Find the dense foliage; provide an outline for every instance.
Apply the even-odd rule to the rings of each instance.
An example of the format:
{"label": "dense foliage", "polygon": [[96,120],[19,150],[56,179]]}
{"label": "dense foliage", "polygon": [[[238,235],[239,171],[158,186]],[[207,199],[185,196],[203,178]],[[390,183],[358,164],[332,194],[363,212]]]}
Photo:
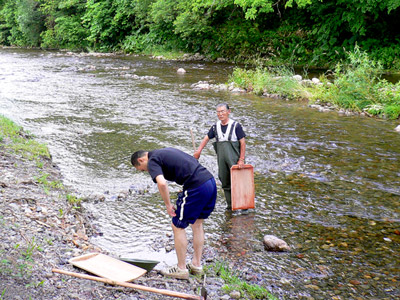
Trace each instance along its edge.
{"label": "dense foliage", "polygon": [[76,50],[119,51],[141,53],[152,52],[159,48],[169,51],[199,52],[212,58],[223,57],[239,60],[253,58],[264,64],[280,63],[309,66],[327,66],[344,57],[346,51],[351,51],[357,45],[375,59],[379,59],[386,69],[400,69],[400,0],[216,0],[0,0],[0,44],[32,47],[55,48],[63,48]]}

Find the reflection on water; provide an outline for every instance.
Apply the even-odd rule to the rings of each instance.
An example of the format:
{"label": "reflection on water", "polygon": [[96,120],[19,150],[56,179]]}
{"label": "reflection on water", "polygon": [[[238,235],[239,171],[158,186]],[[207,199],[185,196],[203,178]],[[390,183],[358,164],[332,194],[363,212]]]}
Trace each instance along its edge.
{"label": "reflection on water", "polygon": [[227,217],[224,224],[221,227],[221,234],[219,243],[223,247],[226,254],[237,257],[244,256],[250,251],[253,251],[255,247],[255,244],[259,244],[260,240],[255,240],[254,237],[257,232],[255,221],[255,214],[253,211],[249,213],[243,213],[239,210],[238,213],[226,212]]}
{"label": "reflection on water", "polygon": [[[175,258],[174,251],[165,251],[172,243],[169,218],[155,186],[147,174],[134,172],[129,163],[130,154],[136,150],[172,146],[192,154],[191,127],[198,144],[216,119],[215,104],[226,101],[233,107],[233,118],[242,123],[248,136],[247,161],[255,167],[256,207],[247,214],[226,212],[224,201],[220,192],[215,211],[206,222],[206,252],[211,247],[218,249],[218,259],[224,258],[240,269],[247,269],[246,277],[249,281],[261,284],[280,297],[291,299],[310,297],[320,299],[399,299],[400,241],[400,137],[393,129],[397,124],[391,121],[382,121],[359,117],[341,116],[334,112],[322,113],[311,109],[302,103],[276,101],[249,95],[196,91],[190,85],[199,81],[226,82],[233,66],[196,62],[156,61],[143,57],[83,55],[52,52],[0,49],[0,113],[12,118],[49,145],[53,157],[65,176],[65,183],[84,195],[95,193],[105,194],[104,202],[89,202],[84,205],[94,216],[94,225],[102,235],[94,236],[92,241],[114,255],[161,260],[163,264],[172,264]],[[261,241],[265,234],[273,234],[286,241],[293,249],[286,253],[266,252]],[[200,162],[217,177],[216,156],[211,146],[204,149]],[[184,76],[175,74],[179,66],[188,70]],[[177,185],[171,184],[173,194],[180,189]]]}

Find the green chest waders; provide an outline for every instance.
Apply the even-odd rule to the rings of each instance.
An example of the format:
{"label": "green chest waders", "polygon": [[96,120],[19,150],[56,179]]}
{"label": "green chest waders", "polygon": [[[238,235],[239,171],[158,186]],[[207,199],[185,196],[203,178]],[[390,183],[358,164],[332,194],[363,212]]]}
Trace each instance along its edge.
{"label": "green chest waders", "polygon": [[230,170],[231,166],[237,164],[240,156],[240,145],[239,141],[231,142],[233,141],[225,141],[221,142],[214,142],[213,145],[217,155],[218,167],[218,175],[221,182],[228,208],[231,209],[231,185]]}

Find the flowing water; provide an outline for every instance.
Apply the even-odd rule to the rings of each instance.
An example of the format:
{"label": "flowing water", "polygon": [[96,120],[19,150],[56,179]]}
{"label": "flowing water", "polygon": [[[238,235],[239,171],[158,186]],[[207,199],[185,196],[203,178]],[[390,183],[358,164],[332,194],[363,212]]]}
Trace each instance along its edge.
{"label": "flowing water", "polygon": [[[83,206],[94,216],[93,223],[99,232],[91,241],[116,256],[156,259],[161,260],[160,266],[174,263],[175,253],[164,250],[171,242],[169,220],[155,185],[147,174],[135,172],[128,160],[133,151],[171,146],[192,154],[191,127],[197,145],[216,120],[215,105],[227,101],[232,107],[232,118],[242,123],[247,134],[247,162],[255,167],[256,207],[247,214],[226,212],[221,190],[215,211],[206,223],[206,257],[214,250],[214,259],[222,259],[247,272],[247,281],[263,286],[284,300],[311,297],[318,299],[398,299],[400,295],[400,210],[400,135],[393,130],[397,123],[356,116],[342,116],[336,113],[322,113],[309,108],[303,103],[279,101],[255,96],[193,89],[192,84],[201,81],[225,83],[234,66],[199,62],[160,61],[144,57],[108,55],[94,55],[9,49],[0,49],[0,113],[12,119],[36,135],[41,142],[47,143],[54,159],[65,176],[65,184],[73,187],[82,195],[105,195],[105,201],[90,201]],[[261,240],[265,234],[274,234],[291,245],[291,251],[284,253],[266,252]],[[216,159],[212,147],[208,144],[199,160],[217,177]],[[175,72],[181,66],[188,72],[181,76]],[[173,195],[180,187],[170,184]]]}

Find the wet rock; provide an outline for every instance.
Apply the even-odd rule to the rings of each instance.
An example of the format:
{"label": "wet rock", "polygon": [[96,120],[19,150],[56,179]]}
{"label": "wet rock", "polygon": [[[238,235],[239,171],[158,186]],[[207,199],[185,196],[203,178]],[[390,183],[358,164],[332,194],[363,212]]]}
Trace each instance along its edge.
{"label": "wet rock", "polygon": [[119,200],[123,200],[127,198],[129,191],[122,191],[117,195],[117,199]]}
{"label": "wet rock", "polygon": [[285,278],[281,278],[280,281],[280,283],[285,284],[290,284],[291,280]]}
{"label": "wet rock", "polygon": [[247,91],[241,88],[236,87],[232,89],[231,92],[234,93],[244,93]]}
{"label": "wet rock", "polygon": [[186,72],[187,71],[183,68],[179,68],[177,71],[178,74],[185,74]]}
{"label": "wet rock", "polygon": [[271,251],[279,251],[277,252],[284,251],[288,251],[291,249],[290,248],[286,242],[282,240],[275,236],[271,235],[265,235],[263,239],[264,246],[266,250]]}
{"label": "wet rock", "polygon": [[223,63],[229,61],[225,58],[220,57],[218,58],[217,58],[215,62],[218,63]]}
{"label": "wet rock", "polygon": [[400,125],[399,125],[394,129],[398,132],[400,132]]}
{"label": "wet rock", "polygon": [[194,89],[207,90],[211,89],[211,85],[210,84],[206,82],[201,81],[197,83],[192,85],[192,86]]}
{"label": "wet rock", "polygon": [[319,287],[318,286],[313,284],[308,284],[310,285],[305,285],[305,287],[311,289],[315,290],[319,290]]}

